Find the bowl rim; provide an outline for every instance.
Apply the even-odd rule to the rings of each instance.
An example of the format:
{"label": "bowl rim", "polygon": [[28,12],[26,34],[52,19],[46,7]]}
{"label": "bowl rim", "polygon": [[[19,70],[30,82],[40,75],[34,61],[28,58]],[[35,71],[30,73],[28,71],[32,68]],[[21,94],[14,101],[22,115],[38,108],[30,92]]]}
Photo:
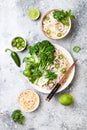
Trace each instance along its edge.
{"label": "bowl rim", "polygon": [[69,23],[70,25],[67,32],[66,31],[65,35],[61,36],[63,37],[53,38],[47,35],[46,34],[43,28],[43,21],[46,16],[47,15],[51,12],[55,10],[63,10],[61,9],[53,9],[48,11],[43,15],[43,16],[41,20],[41,29],[44,35],[49,38],[53,40],[59,40],[63,38],[68,35],[69,31],[70,33],[71,25],[71,19],[69,17]]}
{"label": "bowl rim", "polygon": [[[11,42],[11,46],[14,51],[19,52],[23,51],[26,47],[27,44],[25,38],[24,38],[21,36],[17,36],[13,38]],[[19,37],[23,39],[25,43],[25,47],[20,50],[15,47],[13,47],[12,43],[14,39],[18,38],[16,37]]]}
{"label": "bowl rim", "polygon": [[[23,91],[19,94],[18,99],[18,103],[21,109],[22,110],[26,112],[30,112],[28,113],[35,111],[39,106],[40,102],[40,98],[38,94],[33,90],[29,89],[27,89]],[[25,91],[30,91],[34,93],[36,96],[38,100],[38,101],[35,107],[31,110],[26,111],[26,110],[21,107],[19,99],[20,94],[24,93],[22,92],[27,92]]]}
{"label": "bowl rim", "polygon": [[[66,81],[63,85],[57,92],[57,93],[61,92],[67,88],[72,81],[74,77],[75,73],[75,67],[74,67],[71,72],[71,73]],[[58,49],[62,50],[63,54],[68,57],[70,64],[71,66],[74,61],[70,53],[63,47],[57,44],[52,44],[56,47],[54,48],[60,48]],[[47,94],[51,92],[53,90],[47,90],[40,87],[34,84],[32,84],[29,80],[30,85],[35,89],[40,92]]]}

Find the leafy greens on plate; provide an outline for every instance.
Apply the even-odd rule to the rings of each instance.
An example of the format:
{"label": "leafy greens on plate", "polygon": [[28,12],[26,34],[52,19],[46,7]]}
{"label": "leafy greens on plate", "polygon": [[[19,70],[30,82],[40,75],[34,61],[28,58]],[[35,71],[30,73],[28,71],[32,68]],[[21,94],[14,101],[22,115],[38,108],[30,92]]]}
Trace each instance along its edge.
{"label": "leafy greens on plate", "polygon": [[48,41],[46,40],[42,40],[44,41],[36,43],[32,46],[28,46],[28,48],[29,56],[24,58],[23,61],[24,62],[26,63],[25,70],[24,69],[23,73],[27,78],[28,76],[28,78],[32,83],[36,83],[37,80],[42,76],[44,72],[47,72],[45,77],[49,79],[49,80],[52,79],[56,78],[57,76],[55,73],[48,70],[46,70],[48,65],[53,64],[54,56],[55,47]]}

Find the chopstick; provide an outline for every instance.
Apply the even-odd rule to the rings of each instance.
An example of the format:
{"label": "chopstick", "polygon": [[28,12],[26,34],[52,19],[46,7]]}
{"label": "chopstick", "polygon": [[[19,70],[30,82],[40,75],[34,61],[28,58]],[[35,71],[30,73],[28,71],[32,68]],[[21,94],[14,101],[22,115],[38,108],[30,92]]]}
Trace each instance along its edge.
{"label": "chopstick", "polygon": [[69,68],[65,74],[60,80],[59,83],[56,84],[56,85],[47,97],[46,100],[47,101],[49,102],[56,93],[61,86],[63,82],[69,74],[75,65],[77,61],[76,59],[74,62]]}

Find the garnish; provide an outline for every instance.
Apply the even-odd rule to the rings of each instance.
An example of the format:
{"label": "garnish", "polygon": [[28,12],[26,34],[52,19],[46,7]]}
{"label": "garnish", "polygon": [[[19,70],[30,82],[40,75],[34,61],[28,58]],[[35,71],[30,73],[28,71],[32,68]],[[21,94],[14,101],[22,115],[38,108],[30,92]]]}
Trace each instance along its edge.
{"label": "garnish", "polygon": [[64,73],[66,73],[66,68],[62,68],[61,72]]}
{"label": "garnish", "polygon": [[57,36],[60,37],[62,36],[62,33],[58,33]]}
{"label": "garnish", "polygon": [[28,51],[30,55],[29,57],[25,57],[23,60],[23,62],[27,63],[26,64],[25,69],[23,72],[24,75],[29,78],[29,79],[32,83],[36,83],[34,82],[37,81],[42,75],[47,66],[53,63],[54,52],[55,50],[54,46],[48,41],[46,40],[41,41],[43,42],[39,42],[32,46],[28,46]]}
{"label": "garnish", "polygon": [[23,124],[24,119],[24,115],[22,114],[20,110],[14,110],[12,113],[11,118],[15,121],[13,122],[17,122],[19,124]]}
{"label": "garnish", "polygon": [[61,54],[59,55],[58,56],[58,57],[60,60],[64,58],[65,57]]}
{"label": "garnish", "polygon": [[21,37],[17,37],[13,39],[12,43],[12,47],[13,47],[19,50],[24,50],[22,49],[26,47],[26,45],[24,39]]}
{"label": "garnish", "polygon": [[74,52],[78,53],[81,49],[79,46],[74,46],[73,49]]}
{"label": "garnish", "polygon": [[51,19],[49,18],[51,17],[47,16],[45,18],[47,21]]}
{"label": "garnish", "polygon": [[67,11],[61,10],[55,10],[53,13],[53,15],[54,19],[55,19],[59,22],[63,23],[64,25],[69,26],[69,18],[74,19],[75,19],[75,18],[74,14],[73,16],[71,10]]}
{"label": "garnish", "polygon": [[60,68],[60,64],[55,64],[55,68],[57,69]]}
{"label": "garnish", "polygon": [[32,20],[37,20],[39,18],[40,14],[39,10],[35,8],[30,8],[28,11],[28,17]]}
{"label": "garnish", "polygon": [[56,78],[57,78],[57,74],[56,74],[53,72],[49,70],[48,69],[46,74],[45,77],[46,78],[50,79],[48,80],[52,80]]}
{"label": "garnish", "polygon": [[46,31],[46,35],[47,33],[48,35],[51,34],[51,30],[49,29],[47,29]]}

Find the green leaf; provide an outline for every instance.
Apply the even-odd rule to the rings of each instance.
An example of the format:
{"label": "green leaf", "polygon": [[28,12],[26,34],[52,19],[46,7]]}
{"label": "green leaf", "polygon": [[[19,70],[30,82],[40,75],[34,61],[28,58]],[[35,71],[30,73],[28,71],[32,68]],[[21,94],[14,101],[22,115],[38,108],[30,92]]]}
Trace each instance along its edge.
{"label": "green leaf", "polygon": [[[53,63],[54,54],[55,48],[48,40],[43,40],[42,42],[38,42],[36,43],[32,46],[28,46],[28,51],[30,55],[29,57],[26,57],[22,60],[26,63],[25,68],[25,70],[23,72],[24,75],[28,77],[31,82],[34,83],[37,79],[41,77],[47,66]],[[37,59],[37,60],[35,59],[36,57]]]}
{"label": "green leaf", "polygon": [[76,19],[74,15],[71,15],[70,18],[72,19]]}
{"label": "green leaf", "polygon": [[57,78],[57,74],[56,74],[53,72],[49,70],[48,69],[46,74],[45,77],[46,78],[50,79],[48,80],[52,80],[56,78]]}
{"label": "green leaf", "polygon": [[11,117],[14,121],[15,122],[19,123],[17,124],[22,124],[24,120],[24,117],[20,110],[14,110],[11,115]]}
{"label": "green leaf", "polygon": [[64,25],[69,26],[69,18],[74,19],[76,18],[74,17],[76,16],[72,15],[72,11],[71,10],[67,11],[61,10],[55,10],[53,13],[53,15],[54,19],[55,19],[59,22],[63,23]]}

